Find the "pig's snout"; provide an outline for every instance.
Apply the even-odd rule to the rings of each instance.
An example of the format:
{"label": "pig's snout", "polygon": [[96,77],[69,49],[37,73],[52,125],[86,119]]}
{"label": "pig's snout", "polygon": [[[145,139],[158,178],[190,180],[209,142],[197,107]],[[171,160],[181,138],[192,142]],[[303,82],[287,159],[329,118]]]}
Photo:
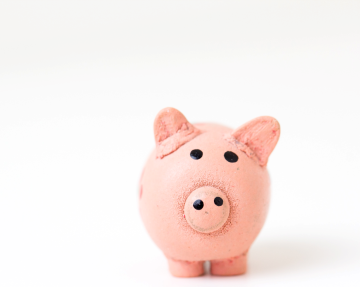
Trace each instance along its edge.
{"label": "pig's snout", "polygon": [[229,215],[230,211],[230,205],[228,199],[224,193],[218,189],[209,186],[205,186],[197,189],[192,192],[187,199],[185,204],[184,211],[185,217],[188,223],[191,227],[197,231],[204,233],[209,233],[215,231],[219,229],[223,226],[227,219]]}

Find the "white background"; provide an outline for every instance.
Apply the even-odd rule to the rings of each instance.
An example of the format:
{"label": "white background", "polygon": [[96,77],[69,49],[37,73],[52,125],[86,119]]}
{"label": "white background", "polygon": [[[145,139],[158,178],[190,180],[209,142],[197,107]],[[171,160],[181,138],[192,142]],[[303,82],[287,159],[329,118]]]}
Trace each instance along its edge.
{"label": "white background", "polygon": [[[0,2],[0,286],[305,286],[360,286],[360,111],[360,1],[194,1],[135,1],[4,1]],[[178,109],[192,122],[218,122],[234,128],[257,116],[270,115],[278,119],[282,129],[280,141],[270,159],[268,167],[272,178],[272,204],[266,225],[250,251],[249,272],[243,276],[224,278],[207,276],[191,279],[173,278],[168,272],[165,259],[146,233],[138,213],[138,182],[143,164],[154,145],[152,126],[157,111],[169,105]]]}

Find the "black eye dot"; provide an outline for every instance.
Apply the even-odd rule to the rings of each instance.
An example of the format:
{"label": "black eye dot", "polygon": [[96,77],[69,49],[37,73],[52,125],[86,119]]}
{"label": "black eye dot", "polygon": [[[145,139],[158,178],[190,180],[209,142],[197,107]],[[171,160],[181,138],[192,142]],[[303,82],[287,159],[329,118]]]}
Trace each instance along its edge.
{"label": "black eye dot", "polygon": [[201,210],[203,208],[204,204],[202,200],[197,200],[193,203],[193,207],[197,210]]}
{"label": "black eye dot", "polygon": [[238,156],[234,153],[230,151],[226,151],[228,152],[225,152],[224,156],[227,161],[230,162],[237,162],[238,160]]}
{"label": "black eye dot", "polygon": [[216,197],[214,200],[215,205],[220,206],[224,205],[223,204],[223,199],[219,197]]}
{"label": "black eye dot", "polygon": [[190,154],[191,158],[195,160],[196,160],[200,159],[203,155],[203,152],[201,150],[197,149],[193,150],[192,150]]}

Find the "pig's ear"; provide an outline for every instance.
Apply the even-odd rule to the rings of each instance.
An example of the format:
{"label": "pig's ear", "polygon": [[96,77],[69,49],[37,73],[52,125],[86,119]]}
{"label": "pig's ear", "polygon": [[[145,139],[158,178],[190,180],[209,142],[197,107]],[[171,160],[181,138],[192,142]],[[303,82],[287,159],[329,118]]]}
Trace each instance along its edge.
{"label": "pig's ear", "polygon": [[196,129],[193,125],[189,123],[183,114],[177,110],[173,108],[165,108],[158,113],[155,119],[154,124],[154,132],[156,144],[156,158],[162,158],[171,153],[175,151],[181,146],[195,137],[200,134],[200,130]]}
{"label": "pig's ear", "polygon": [[231,137],[238,148],[246,153],[250,157],[256,158],[261,166],[266,166],[269,157],[271,153],[275,147],[278,141],[280,134],[280,126],[277,120],[271,117],[267,116],[258,117],[236,129],[232,132]]}

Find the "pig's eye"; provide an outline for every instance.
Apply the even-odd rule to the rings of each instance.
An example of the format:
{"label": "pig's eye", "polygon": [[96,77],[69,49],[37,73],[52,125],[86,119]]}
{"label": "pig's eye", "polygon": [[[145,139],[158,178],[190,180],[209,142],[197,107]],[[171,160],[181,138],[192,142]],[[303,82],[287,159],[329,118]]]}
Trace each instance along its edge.
{"label": "pig's eye", "polygon": [[215,205],[220,206],[224,205],[223,204],[223,199],[220,197],[216,197],[214,200]]}
{"label": "pig's eye", "polygon": [[227,161],[233,163],[233,162],[237,162],[238,160],[238,156],[234,153],[230,151],[226,151],[228,152],[225,152],[224,156]]}
{"label": "pig's eye", "polygon": [[203,155],[203,152],[202,151],[198,149],[195,149],[191,151],[190,156],[192,159],[196,160],[200,159]]}
{"label": "pig's eye", "polygon": [[193,207],[197,210],[201,210],[203,208],[204,204],[202,200],[199,199],[197,200],[193,203]]}

